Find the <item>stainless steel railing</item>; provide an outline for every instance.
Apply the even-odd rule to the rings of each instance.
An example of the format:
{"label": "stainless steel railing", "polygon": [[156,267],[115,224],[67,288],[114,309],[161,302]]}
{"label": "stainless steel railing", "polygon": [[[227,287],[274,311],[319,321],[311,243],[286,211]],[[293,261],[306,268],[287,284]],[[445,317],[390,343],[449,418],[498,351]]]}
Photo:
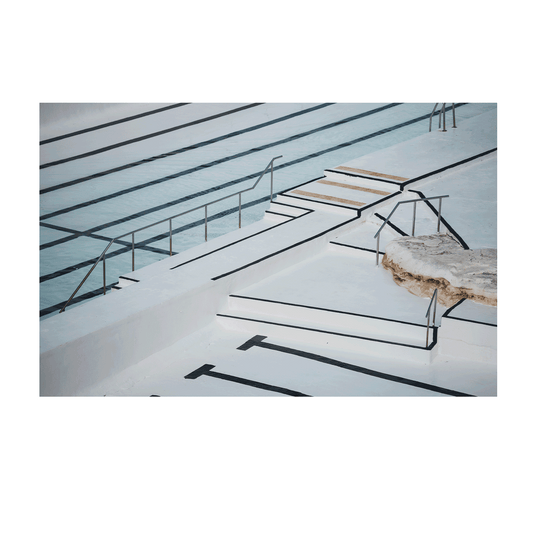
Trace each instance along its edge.
{"label": "stainless steel railing", "polygon": [[438,196],[408,200],[398,202],[381,226],[377,232],[374,236],[374,238],[377,238],[376,253],[376,265],[379,266],[379,257],[380,235],[381,232],[399,205],[409,203],[413,203],[413,214],[412,233],[413,237],[415,232],[416,208],[416,204],[421,201],[426,201],[434,199],[439,199],[438,219],[437,226],[437,232],[441,231],[440,230],[441,214],[442,198],[446,198],[450,195],[442,195]]}
{"label": "stainless steel railing", "polygon": [[428,347],[429,343],[429,338],[430,318],[430,312],[432,304],[434,304],[434,307],[432,324],[433,328],[435,326],[436,312],[437,298],[438,290],[437,287],[434,291],[429,305],[425,316],[427,318],[426,341],[426,347]]}
{"label": "stainless steel railing", "polygon": [[[442,132],[446,132],[446,105],[444,102],[439,112],[439,128],[441,128],[441,117],[443,126]],[[432,122],[432,118],[438,105],[440,105],[436,103],[430,116],[429,125],[429,132],[431,132]],[[456,128],[455,107],[454,103],[452,103],[453,123],[453,128]]]}
{"label": "stainless steel railing", "polygon": [[273,162],[283,156],[273,157],[252,187],[247,188],[219,199],[212,201],[197,207],[137,229],[119,236],[112,239],[81,282],[62,308],[59,312],[63,312],[96,267],[102,260],[103,270],[103,293],[106,294],[106,279],[105,256],[108,250],[114,242],[131,234],[132,258],[132,271],[135,271],[135,233],[165,222],[169,221],[169,237],[170,241],[169,248],[169,255],[172,256],[172,220],[176,218],[200,209],[204,208],[205,232],[205,241],[207,241],[207,224],[208,220],[207,215],[207,207],[237,195],[239,196],[239,228],[241,228],[241,207],[242,193],[252,190],[255,188],[269,168],[271,172],[271,188],[270,199],[272,202],[273,194],[273,170],[274,172]]}

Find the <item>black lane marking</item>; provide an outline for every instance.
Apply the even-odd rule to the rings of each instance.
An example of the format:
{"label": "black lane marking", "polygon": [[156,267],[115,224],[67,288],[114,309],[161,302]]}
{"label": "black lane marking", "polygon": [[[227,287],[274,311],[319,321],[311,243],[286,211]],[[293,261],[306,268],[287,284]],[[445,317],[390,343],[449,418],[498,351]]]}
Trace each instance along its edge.
{"label": "black lane marking", "polygon": [[216,365],[205,364],[184,377],[186,379],[196,379],[201,376],[208,376],[245,385],[261,389],[280,393],[285,395],[301,397],[308,397],[310,396],[300,392],[255,381],[223,373],[217,372],[212,370]]}
{"label": "black lane marking", "polygon": [[[70,301],[69,306],[98,296],[103,295],[103,287],[75,297]],[[47,315],[56,311],[60,311],[68,300],[68,299],[64,301],[44,309],[40,310],[40,317]],[[106,285],[106,291],[110,291],[119,282],[115,282],[110,284]]]}
{"label": "black lane marking", "polygon": [[[202,170],[239,158],[254,154],[260,151],[297,140],[315,133],[338,126],[351,121],[356,120],[381,111],[385,108],[401,104],[390,104],[390,105],[346,118],[327,125],[260,146],[239,153],[206,163],[160,178],[144,183],[107,195],[47,214],[40,217],[40,220],[50,218],[123,195],[148,187],[152,186]],[[257,172],[252,174],[195,194],[189,197],[201,196],[212,190],[219,190],[226,187],[237,184],[243,181],[255,178],[260,176],[262,172]],[[281,169],[287,167],[328,152],[330,148],[318,154],[312,154],[291,162],[277,166],[275,170]],[[345,145],[339,145],[341,148]],[[338,149],[338,146],[332,149]]]}
{"label": "black lane marking", "polygon": [[[397,323],[424,328],[426,328],[426,325],[420,324],[394,319],[363,314],[330,309],[311,306],[302,304],[298,304],[273,300],[236,294],[230,294],[229,298],[237,298],[260,301],[282,305],[292,306],[327,312],[367,318]],[[376,251],[369,250],[374,253]]]}
{"label": "black lane marking", "polygon": [[370,180],[383,182],[388,184],[391,185],[391,184],[396,185],[399,187],[399,182],[395,181],[378,178],[366,176],[358,174],[352,173],[347,172],[334,169],[326,169],[325,171],[334,173],[343,174],[352,177],[359,177],[361,178]]}
{"label": "black lane marking", "polygon": [[[406,233],[398,227],[393,224],[389,221],[387,223],[388,227],[389,226],[398,233],[403,236],[408,236],[408,234]],[[374,215],[384,221],[387,219],[378,213],[374,213]]]}
{"label": "black lane marking", "polygon": [[84,158],[118,148],[127,145],[172,132],[194,125],[202,123],[238,112],[257,106],[262,105],[261,103],[253,103],[224,112],[183,124],[148,134],[111,145],[77,155],[43,164],[38,168],[43,169],[62,164],[71,161]]}
{"label": "black lane marking", "polygon": [[190,104],[186,103],[178,103],[146,112],[145,112],[99,125],[61,135],[41,141],[39,144],[42,145],[58,141],[67,138],[104,128],[122,123],[165,111],[175,108],[181,107]]}
{"label": "black lane marking", "polygon": [[[347,247],[350,248],[367,252],[376,253],[376,250],[373,250],[357,246],[347,244],[338,242],[330,241],[330,244]],[[384,255],[386,253],[381,251],[379,253],[380,255]]]}
{"label": "black lane marking", "polygon": [[[441,223],[448,228],[448,229],[456,238],[463,247],[464,249],[468,250],[469,248],[465,241],[462,238],[451,226],[444,218],[441,213]],[[424,202],[435,215],[438,216],[438,210],[432,205],[430,201]],[[422,198],[427,198],[421,191],[410,189],[408,190],[417,194]]]}
{"label": "black lane marking", "polygon": [[[39,249],[42,250],[73,240],[79,237],[87,237],[107,242],[111,242],[112,238],[85,231],[79,231],[64,227],[41,222],[40,225],[46,227],[60,231],[73,233],[72,235],[40,245]],[[147,251],[165,255],[169,255],[168,251],[162,249],[149,246],[146,244],[141,243],[136,244],[136,248],[140,248]],[[115,244],[124,246],[131,247],[131,242],[120,240],[115,240]]]}
{"label": "black lane marking", "polygon": [[[108,242],[112,241],[112,238],[92,233],[85,232],[41,222],[39,225],[60,231],[74,233],[72,235],[40,245],[39,249],[42,250],[73,240],[79,237],[87,237]],[[136,247],[147,251],[165,255],[169,255],[169,251],[149,246],[146,244],[138,243]],[[115,244],[131,247],[131,242],[127,242],[122,240],[116,240]]]}
{"label": "black lane marking", "polygon": [[385,344],[405,347],[417,349],[425,351],[430,351],[435,345],[435,334],[438,328],[433,326],[429,329],[433,329],[434,341],[427,346],[419,346],[381,339],[366,337],[333,331],[323,330],[291,324],[287,324],[239,316],[240,317],[218,313],[216,316],[238,320],[271,325],[300,330],[328,334],[354,339],[358,339]]}
{"label": "black lane marking", "polygon": [[124,279],[130,281],[136,282],[140,282],[140,280],[134,279],[129,277],[123,276],[119,276],[119,279]]}
{"label": "black lane marking", "polygon": [[[282,222],[274,226],[270,227],[248,236],[230,243],[221,247],[201,255],[170,268],[172,270],[180,267],[195,261],[201,259],[214,253],[229,247],[240,243],[246,240],[266,232],[293,221],[293,219]],[[309,212],[301,215],[298,218],[302,217],[309,214]],[[270,197],[266,197],[267,200]]]}
{"label": "black lane marking", "polygon": [[[151,186],[225,162],[243,156],[300,138],[306,135],[356,119],[365,114],[360,114],[321,128],[300,134],[237,154],[183,171],[108,195],[85,202],[44,215],[39,220],[43,220],[113,198],[147,187]],[[332,152],[392,131],[428,118],[428,114],[398,125],[346,142],[277,166],[274,170],[280,170],[287,167],[301,163],[313,158],[319,157],[327,153]],[[259,177],[262,172],[259,172],[246,176],[188,196],[186,199],[195,198],[216,190],[220,190],[247,180]],[[160,210],[186,200],[180,199],[152,208],[148,212]],[[145,211],[124,218],[128,220],[144,215]],[[390,104],[391,106],[401,104]]]}
{"label": "black lane marking", "polygon": [[254,265],[286,251],[311,241],[352,222],[360,218],[359,214],[355,217],[351,218],[346,221],[310,237],[299,242],[265,256],[257,260],[237,268],[233,270],[217,276],[211,279],[215,281],[222,278]]}
{"label": "black lane marking", "polygon": [[[57,277],[68,274],[81,268],[94,264],[98,257],[93,258],[40,277],[40,282],[48,281]],[[148,244],[169,238],[169,232],[165,232],[135,244],[135,248],[145,248]],[[172,234],[174,235],[194,228],[204,224],[205,220],[203,218],[189,224],[173,229]],[[124,242],[124,248],[106,254],[107,259],[130,252],[131,254],[131,243]],[[220,248],[222,249],[247,239],[264,232],[269,231],[283,224],[292,222],[292,220],[288,220],[277,225],[267,228],[233,243],[227,245]],[[238,211],[238,206],[210,216],[208,222],[218,219]],[[241,206],[242,210],[268,200],[271,196],[267,196],[247,203]],[[187,263],[195,260],[210,254],[217,250],[213,251],[193,259]],[[162,253],[167,253],[160,250],[154,249]],[[186,263],[183,263],[177,266],[181,266]],[[103,240],[108,240],[108,238],[103,238]]]}
{"label": "black lane marking", "polygon": [[448,165],[437,170],[432,171],[425,174],[409,180],[400,184],[400,188],[403,192],[404,186],[410,186],[414,182],[431,176],[462,165],[474,160],[485,156],[498,150],[494,148],[481,153],[470,157],[455,163]]}
{"label": "black lane marking", "polygon": [[363,367],[336,360],[309,352],[294,349],[279,345],[264,342],[265,336],[257,335],[236,349],[243,350],[247,350],[253,346],[286,353],[300,357],[317,361],[323,363],[368,375],[374,377],[436,392],[447,395],[465,397],[473,397],[474,395],[464,393],[445,388],[398,376],[373,370]]}
{"label": "black lane marking", "polygon": [[176,155],[207,146],[233,137],[269,126],[332,105],[332,103],[325,103],[316,106],[286,115],[282,117],[220,136],[185,147],[130,163],[67,182],[46,188],[41,190],[39,194],[44,194],[59,189],[70,186],[127,169],[168,157]]}

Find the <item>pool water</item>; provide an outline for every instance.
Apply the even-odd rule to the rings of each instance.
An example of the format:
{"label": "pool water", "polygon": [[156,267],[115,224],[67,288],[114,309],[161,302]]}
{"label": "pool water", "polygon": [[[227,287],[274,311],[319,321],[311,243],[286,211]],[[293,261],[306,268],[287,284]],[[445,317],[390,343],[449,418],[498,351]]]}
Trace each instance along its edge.
{"label": "pool water", "polygon": [[[57,313],[113,238],[252,186],[272,158],[282,155],[274,164],[274,194],[322,176],[324,169],[427,133],[433,104],[356,104],[279,103],[275,104],[188,104],[171,107],[161,103],[162,111],[54,140],[54,136],[44,137],[51,142],[41,143],[40,202],[40,313],[44,319]],[[169,257],[169,224],[165,222],[135,234],[135,269]],[[175,254],[204,242],[204,210],[200,209],[172,221],[172,249]],[[211,205],[208,211],[208,238],[212,239],[238,228],[238,196]],[[269,171],[255,189],[242,194],[242,226],[261,220],[270,200],[270,175]],[[106,255],[106,282],[108,286],[117,281],[119,275],[132,271],[131,235],[112,244]],[[79,305],[102,294],[103,276],[102,265],[98,265],[69,306]],[[456,108],[457,122],[494,108],[496,104],[464,104]],[[86,127],[82,124],[72,132]]]}

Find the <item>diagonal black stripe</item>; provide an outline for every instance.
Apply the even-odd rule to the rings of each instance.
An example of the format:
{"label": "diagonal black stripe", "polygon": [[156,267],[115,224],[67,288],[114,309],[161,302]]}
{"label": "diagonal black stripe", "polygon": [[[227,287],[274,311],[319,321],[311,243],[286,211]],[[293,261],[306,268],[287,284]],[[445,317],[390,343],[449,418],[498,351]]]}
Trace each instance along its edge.
{"label": "diagonal black stripe", "polygon": [[90,180],[101,177],[130,168],[168,157],[173,156],[210,145],[239,135],[247,133],[287,120],[315,111],[334,104],[326,103],[286,115],[282,117],[239,130],[185,147],[140,160],[117,167],[96,173],[91,175],[39,190],[41,195],[52,191],[71,186]]}
{"label": "diagonal black stripe", "polygon": [[42,169],[47,168],[75,160],[87,157],[124,146],[130,144],[151,138],[194,125],[198,124],[224,116],[257,106],[262,104],[258,103],[254,103],[208,117],[163,130],[118,143],[104,147],[81,154],[43,164],[38,168]]}
{"label": "diagonal black stripe", "polygon": [[[456,238],[466,251],[470,248],[462,238],[450,225],[441,215],[441,223],[448,228],[448,229]],[[438,217],[438,212],[436,208],[432,205],[430,201],[426,201],[428,202],[424,202],[433,212]],[[416,193],[422,198],[425,198],[425,195],[421,191],[417,191],[409,188],[409,191]]]}
{"label": "diagonal black stripe", "polygon": [[206,364],[196,370],[183,377],[186,379],[196,379],[203,375],[237,383],[240,384],[287,395],[291,396],[308,397],[308,395],[293,390],[264,383],[223,373],[217,371],[213,371],[214,365]]}
{"label": "diagonal black stripe", "polygon": [[[129,188],[66,208],[41,216],[39,220],[44,220],[104,201],[148,187],[152,186],[202,170],[236,159],[250,155],[277,146],[294,141],[299,139],[370,115],[381,111],[386,108],[401,104],[390,104],[390,105],[372,110],[356,115],[301,133],[229,156],[191,168]],[[240,179],[218,187],[228,186],[249,179],[260,176],[262,172],[258,172]],[[297,162],[316,156],[316,153],[296,161]],[[328,149],[319,153],[319,156],[332,150]],[[358,141],[352,141],[345,144],[348,146]],[[275,168],[283,168],[291,164],[286,164]],[[365,137],[365,140],[376,135],[372,134],[371,137]],[[382,131],[387,133],[388,129]]]}
{"label": "diagonal black stripe", "polygon": [[[474,396],[468,394],[406,378],[373,370],[312,353],[294,349],[283,346],[265,342],[261,339],[257,339],[253,344],[259,347],[275,351],[279,351],[300,357],[339,367],[381,379],[400,383],[452,396]],[[252,344],[252,338],[247,344]]]}
{"label": "diagonal black stripe", "polygon": [[41,141],[39,144],[42,145],[58,141],[67,138],[115,125],[147,116],[187,105],[189,103],[179,103],[149,111],[127,117],[99,125],[61,135]]}
{"label": "diagonal black stripe", "polygon": [[[407,236],[409,235],[395,225],[388,221],[387,224],[388,225],[394,230],[398,233],[403,236]],[[384,221],[387,219],[378,213],[374,213],[374,215]]]}

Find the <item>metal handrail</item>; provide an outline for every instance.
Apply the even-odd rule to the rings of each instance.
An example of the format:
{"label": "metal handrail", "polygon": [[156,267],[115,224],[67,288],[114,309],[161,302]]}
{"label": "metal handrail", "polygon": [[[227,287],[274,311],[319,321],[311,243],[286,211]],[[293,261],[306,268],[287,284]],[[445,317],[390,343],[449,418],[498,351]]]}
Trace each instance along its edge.
{"label": "metal handrail", "polygon": [[430,312],[431,306],[435,301],[434,305],[433,320],[433,327],[435,326],[436,312],[437,296],[438,290],[437,287],[434,291],[429,305],[425,316],[427,319],[426,342],[426,347],[428,347],[429,343],[429,337],[430,317]]}
{"label": "metal handrail", "polygon": [[442,198],[450,197],[448,195],[442,195],[438,196],[408,200],[398,202],[389,215],[383,223],[377,232],[374,236],[374,238],[377,238],[376,253],[376,265],[379,266],[379,245],[380,241],[379,237],[382,230],[389,220],[399,205],[407,203],[413,203],[414,205],[413,213],[412,236],[414,236],[415,229],[416,209],[416,203],[422,201],[428,201],[434,199],[439,199],[438,221],[437,226],[437,234],[440,230],[441,214]]}
{"label": "metal handrail", "polygon": [[[443,127],[442,132],[446,132],[446,119],[445,115],[446,111],[445,104],[444,102],[439,112],[439,129],[441,126],[441,117],[443,121]],[[429,132],[431,132],[432,118],[439,103],[436,103],[430,116],[429,127]],[[454,103],[452,103],[453,123],[453,128],[456,128],[455,107]]]}
{"label": "metal handrail", "polygon": [[169,222],[170,248],[170,256],[172,256],[172,220],[178,217],[203,208],[205,209],[205,241],[207,241],[207,207],[215,203],[225,200],[234,196],[239,195],[239,228],[241,228],[241,197],[242,193],[253,190],[257,185],[269,168],[271,169],[271,190],[270,199],[272,202],[273,196],[273,162],[277,159],[284,157],[282,156],[273,157],[252,187],[247,188],[219,199],[212,201],[197,207],[137,229],[126,233],[112,239],[86,275],[73,293],[59,312],[63,312],[67,306],[96,267],[102,261],[103,267],[103,293],[106,294],[105,254],[112,244],[117,240],[129,235],[132,235],[132,271],[135,270],[134,256],[135,244],[134,237],[135,233],[149,228],[167,221]]}

